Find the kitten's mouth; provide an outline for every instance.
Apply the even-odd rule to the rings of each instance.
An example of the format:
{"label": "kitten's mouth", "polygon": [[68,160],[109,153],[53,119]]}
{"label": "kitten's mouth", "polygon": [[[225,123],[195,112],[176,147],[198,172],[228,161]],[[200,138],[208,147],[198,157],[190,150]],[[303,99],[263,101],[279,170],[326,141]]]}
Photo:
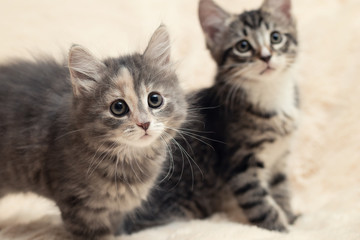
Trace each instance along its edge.
{"label": "kitten's mouth", "polygon": [[152,136],[147,133],[146,133],[139,139],[147,139],[151,137]]}
{"label": "kitten's mouth", "polygon": [[271,72],[275,70],[275,69],[271,67],[268,65],[261,73],[260,71],[260,75],[262,75],[268,72]]}

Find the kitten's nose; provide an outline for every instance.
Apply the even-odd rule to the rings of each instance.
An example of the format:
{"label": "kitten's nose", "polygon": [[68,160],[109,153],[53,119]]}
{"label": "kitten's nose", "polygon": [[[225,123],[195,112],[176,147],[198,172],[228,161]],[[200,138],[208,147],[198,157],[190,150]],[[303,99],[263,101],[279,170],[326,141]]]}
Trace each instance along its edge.
{"label": "kitten's nose", "polygon": [[150,122],[145,122],[147,123],[136,123],[136,125],[142,128],[146,131],[149,127],[150,126]]}
{"label": "kitten's nose", "polygon": [[264,61],[265,63],[269,63],[270,59],[271,61],[272,53],[269,47],[264,46],[262,47],[261,48],[261,49],[259,53],[260,60]]}
{"label": "kitten's nose", "polygon": [[260,59],[266,63],[270,63],[269,62],[271,59],[272,55],[269,55],[265,56],[261,56]]}

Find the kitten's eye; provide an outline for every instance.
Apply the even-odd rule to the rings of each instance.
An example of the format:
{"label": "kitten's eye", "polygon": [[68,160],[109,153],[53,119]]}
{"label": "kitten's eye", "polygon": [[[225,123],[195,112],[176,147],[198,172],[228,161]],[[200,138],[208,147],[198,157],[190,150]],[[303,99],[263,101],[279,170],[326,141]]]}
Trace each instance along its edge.
{"label": "kitten's eye", "polygon": [[235,46],[237,50],[241,53],[244,53],[249,51],[250,49],[251,51],[251,46],[249,42],[247,40],[243,40],[239,42],[235,45]]}
{"label": "kitten's eye", "polygon": [[163,102],[163,99],[161,95],[157,93],[153,92],[151,93],[150,93],[148,97],[148,101],[149,107],[153,108],[157,108],[161,106]]}
{"label": "kitten's eye", "polygon": [[129,108],[125,101],[123,100],[115,100],[111,105],[110,109],[113,115],[117,117],[121,117],[128,113],[129,112]]}
{"label": "kitten's eye", "polygon": [[271,35],[271,43],[274,44],[278,44],[282,42],[282,36],[279,32],[275,31],[276,32],[272,32]]}

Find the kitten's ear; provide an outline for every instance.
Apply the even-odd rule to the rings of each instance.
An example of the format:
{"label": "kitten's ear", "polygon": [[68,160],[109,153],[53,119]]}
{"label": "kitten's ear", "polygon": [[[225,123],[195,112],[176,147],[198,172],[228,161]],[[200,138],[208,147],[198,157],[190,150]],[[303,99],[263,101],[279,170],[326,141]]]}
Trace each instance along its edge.
{"label": "kitten's ear", "polygon": [[265,0],[261,8],[264,11],[277,14],[283,15],[286,19],[286,20],[290,20],[292,17],[291,9],[292,7],[291,0]]}
{"label": "kitten's ear", "polygon": [[96,83],[101,79],[101,76],[105,68],[105,66],[99,59],[94,56],[86,49],[78,45],[73,45],[69,52],[68,63],[73,89],[74,94],[77,96],[91,91]]}
{"label": "kitten's ear", "polygon": [[207,43],[210,47],[212,47],[217,44],[221,41],[221,36],[226,28],[226,21],[231,15],[211,0],[200,0],[199,5],[199,18],[201,26],[204,32],[206,37]]}
{"label": "kitten's ear", "polygon": [[151,59],[161,66],[165,66],[169,64],[170,62],[170,39],[169,34],[165,25],[160,25],[153,34],[143,55],[146,58]]}

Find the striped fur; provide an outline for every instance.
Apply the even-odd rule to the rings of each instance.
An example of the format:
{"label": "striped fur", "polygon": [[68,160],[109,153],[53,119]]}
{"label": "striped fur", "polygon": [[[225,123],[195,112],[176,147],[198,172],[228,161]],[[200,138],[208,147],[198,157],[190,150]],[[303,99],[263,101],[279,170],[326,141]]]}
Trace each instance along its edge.
{"label": "striped fur", "polygon": [[[189,156],[176,149],[173,153],[173,164],[169,164],[170,173],[169,180],[160,183],[160,188],[153,190],[149,201],[144,205],[143,209],[128,217],[125,227],[129,233],[147,227],[166,223],[175,219],[205,218],[218,211],[230,210],[244,213],[246,222],[269,230],[287,231],[288,227],[296,218],[291,209],[286,170],[286,160],[289,154],[293,135],[297,127],[298,109],[297,87],[293,74],[293,68],[298,49],[297,35],[295,21],[291,15],[291,0],[266,0],[260,9],[239,14],[231,14],[222,9],[211,0],[201,0],[199,10],[200,22],[205,34],[207,46],[218,65],[218,72],[213,86],[195,93],[191,97],[194,106],[199,109],[203,117],[203,123],[188,123],[183,135],[175,138],[189,154]],[[245,39],[251,46],[250,51],[240,52],[238,44]],[[282,40],[275,43],[270,40],[271,34],[276,31],[281,34]]]}
{"label": "striped fur", "polygon": [[[145,53],[107,59],[103,61],[99,60],[85,49],[79,46],[72,47],[69,56],[69,70],[51,59],[30,62],[19,60],[0,66],[0,98],[2,105],[0,109],[0,165],[0,197],[10,193],[32,191],[54,200],[59,207],[65,226],[73,235],[74,239],[112,239],[115,232],[113,221],[122,221],[124,215],[145,201],[161,169],[167,153],[167,146],[186,117],[187,105],[176,76],[169,64],[169,37],[165,27],[161,26],[154,34]],[[123,99],[129,107],[129,113],[117,117],[111,111],[112,102]],[[162,96],[164,102],[157,108],[150,108],[148,97],[152,91]],[[167,49],[159,55],[154,49],[158,49],[159,45]]]}

